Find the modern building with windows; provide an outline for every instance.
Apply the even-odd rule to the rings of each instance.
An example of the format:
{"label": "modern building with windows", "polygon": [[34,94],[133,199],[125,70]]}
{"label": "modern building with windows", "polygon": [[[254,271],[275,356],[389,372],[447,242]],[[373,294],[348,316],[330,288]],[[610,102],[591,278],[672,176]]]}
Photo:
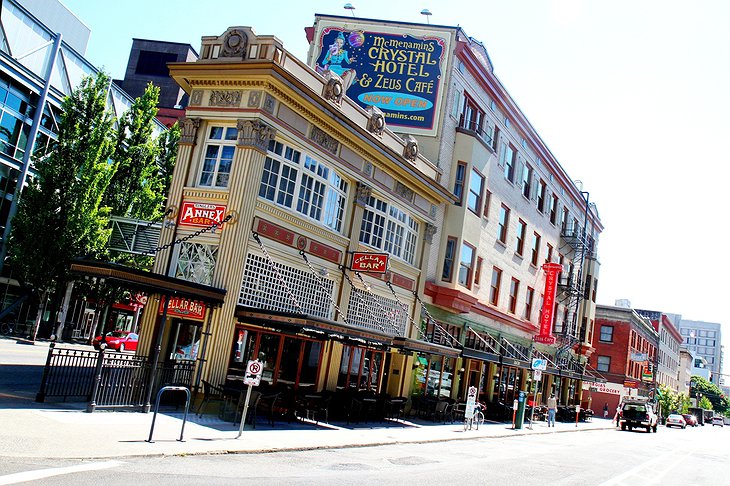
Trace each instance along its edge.
{"label": "modern building with windows", "polygon": [[[11,220],[16,210],[17,195],[34,172],[33,160],[44,156],[51,150],[58,133],[58,125],[62,101],[80,82],[84,76],[94,75],[99,71],[84,57],[91,30],[58,0],[3,0],[0,15],[0,231],[2,235],[0,254],[0,264],[3,268],[0,283],[6,284],[4,307],[15,300],[18,282],[12,278],[11,269],[1,264],[7,251],[6,244],[10,232]],[[132,98],[115,85],[110,85],[107,106],[117,118],[131,106]],[[77,315],[80,323],[86,314],[79,305]],[[27,315],[28,305],[24,305],[17,313]],[[158,133],[166,129],[161,123],[157,128]]]}
{"label": "modern building with windows", "polygon": [[172,77],[190,97],[168,200],[173,213],[162,230],[160,242],[177,242],[158,252],[154,272],[218,289],[226,295],[219,306],[188,300],[166,303],[152,295],[142,318],[140,350],[151,353],[159,346],[163,361],[194,360],[199,377],[212,383],[240,384],[248,361],[257,358],[263,365],[262,385],[290,397],[303,390],[338,392],[362,391],[403,396],[413,383],[433,384],[413,350],[458,355],[458,349],[428,342],[418,325],[437,208],[454,199],[442,182],[442,171],[419,153],[418,145],[391,132],[381,113],[364,110],[344,95],[343,80],[337,76],[323,76],[287,52],[276,36],[256,34],[250,27],[231,27],[221,35],[203,37],[199,61],[168,64]]}
{"label": "modern building with windows", "polygon": [[123,80],[114,80],[126,93],[135,98],[141,96],[150,82],[160,89],[157,119],[168,127],[184,117],[184,109],[187,105],[189,100],[187,94],[170,76],[167,64],[173,62],[192,62],[198,59],[198,54],[190,44],[133,38],[128,62]]}
{"label": "modern building with windows", "polygon": [[721,324],[702,321],[694,321],[686,319],[682,319],[679,323],[679,330],[681,335],[684,339],[684,345],[697,357],[703,358],[711,375],[710,381],[719,386],[721,377],[723,357]]}

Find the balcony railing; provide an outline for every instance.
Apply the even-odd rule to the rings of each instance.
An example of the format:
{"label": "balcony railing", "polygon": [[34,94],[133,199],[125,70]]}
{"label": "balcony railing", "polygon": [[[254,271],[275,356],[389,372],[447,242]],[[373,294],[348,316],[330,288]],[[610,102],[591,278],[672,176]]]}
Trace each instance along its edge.
{"label": "balcony railing", "polygon": [[485,131],[483,122],[465,118],[464,113],[460,117],[458,128],[462,131],[470,133],[478,138],[491,148],[495,150],[494,141],[491,135]]}

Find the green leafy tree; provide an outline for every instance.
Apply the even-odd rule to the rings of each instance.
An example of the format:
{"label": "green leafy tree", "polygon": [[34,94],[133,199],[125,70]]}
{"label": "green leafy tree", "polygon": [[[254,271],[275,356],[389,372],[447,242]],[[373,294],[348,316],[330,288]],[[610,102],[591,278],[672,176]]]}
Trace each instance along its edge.
{"label": "green leafy tree", "polygon": [[161,204],[164,198],[161,173],[157,164],[160,147],[153,137],[154,125],[160,89],[150,83],[141,97],[134,100],[130,108],[119,120],[116,135],[116,145],[113,158],[117,168],[104,198],[104,204],[110,207],[113,215],[143,219],[157,219],[161,214]]}
{"label": "green leafy tree", "polygon": [[702,396],[699,402],[699,407],[703,409],[709,410],[713,410],[713,407],[711,402],[706,396]]}
{"label": "green leafy tree", "polygon": [[158,165],[162,179],[163,191],[166,197],[169,191],[178,149],[178,145],[181,135],[181,131],[177,122],[170,129],[158,138],[159,149],[158,158]]}
{"label": "green leafy tree", "polygon": [[63,103],[59,126],[58,140],[49,156],[35,160],[36,177],[30,180],[19,201],[17,214],[13,221],[9,250],[13,265],[25,285],[34,289],[41,301],[34,329],[34,337],[40,322],[42,308],[48,294],[68,280],[70,263],[73,258],[84,255],[96,257],[104,253],[110,232],[108,225],[109,209],[102,204],[102,198],[115,171],[115,165],[108,162],[114,148],[113,131],[113,117],[106,111],[106,100],[111,79],[103,72],[93,77],[85,78]]}
{"label": "green leafy tree", "polygon": [[691,377],[691,396],[696,397],[699,392],[711,405],[709,408],[723,414],[730,412],[730,400],[726,397],[718,386],[702,377],[696,375]]}

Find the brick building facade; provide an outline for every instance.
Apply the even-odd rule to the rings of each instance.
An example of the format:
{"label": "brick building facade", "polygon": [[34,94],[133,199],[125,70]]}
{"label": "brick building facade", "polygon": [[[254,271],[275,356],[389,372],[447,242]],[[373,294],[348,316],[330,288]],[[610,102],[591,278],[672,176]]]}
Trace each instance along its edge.
{"label": "brick building facade", "polygon": [[590,356],[589,364],[604,376],[620,394],[592,390],[592,400],[596,409],[601,409],[604,403],[608,403],[610,411],[614,412],[622,396],[631,396],[648,397],[655,384],[654,378],[644,374],[650,363],[656,363],[659,334],[649,320],[630,308],[598,305],[596,309],[595,334],[594,344],[595,352]]}

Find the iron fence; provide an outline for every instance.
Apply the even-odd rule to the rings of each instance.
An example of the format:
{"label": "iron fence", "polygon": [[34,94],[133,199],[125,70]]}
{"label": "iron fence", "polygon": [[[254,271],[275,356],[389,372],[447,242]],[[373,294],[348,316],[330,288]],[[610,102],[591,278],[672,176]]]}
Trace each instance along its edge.
{"label": "iron fence", "polygon": [[[35,401],[44,402],[48,399],[65,401],[88,402],[88,410],[92,412],[98,408],[145,408],[150,376],[151,363],[148,357],[110,351],[90,351],[56,347],[53,342],[50,346],[39,391]],[[153,385],[153,394],[163,387],[168,385],[191,387],[196,362],[190,361],[174,361],[158,365]]]}

